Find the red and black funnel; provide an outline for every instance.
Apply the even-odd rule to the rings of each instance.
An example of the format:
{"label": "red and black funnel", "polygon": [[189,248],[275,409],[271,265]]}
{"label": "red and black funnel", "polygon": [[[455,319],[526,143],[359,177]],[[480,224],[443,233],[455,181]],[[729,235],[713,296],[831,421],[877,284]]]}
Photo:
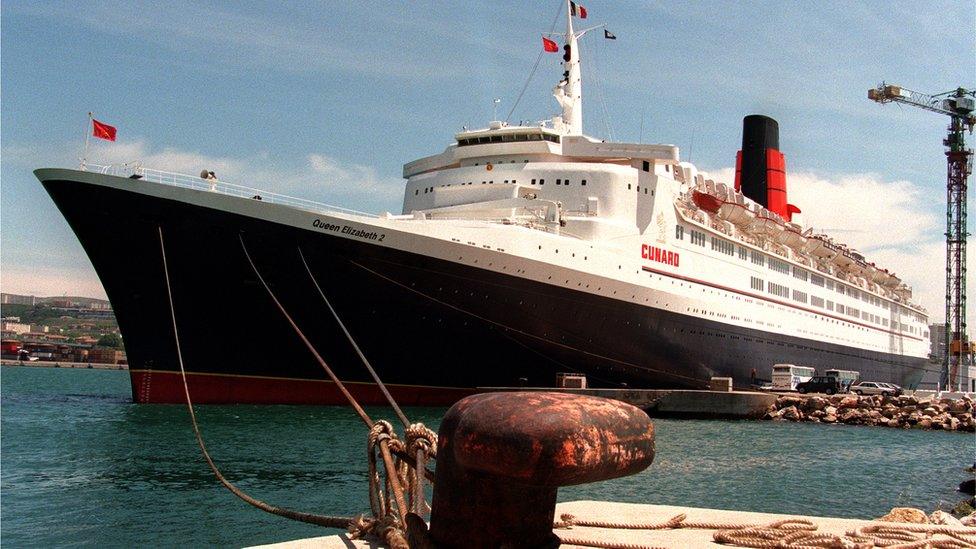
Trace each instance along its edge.
{"label": "red and black funnel", "polygon": [[787,203],[787,195],[785,169],[785,157],[779,150],[778,123],[772,118],[762,115],[748,115],[743,120],[743,129],[742,148],[737,154],[736,165],[735,188],[749,198],[789,221],[794,213],[799,213],[799,209]]}

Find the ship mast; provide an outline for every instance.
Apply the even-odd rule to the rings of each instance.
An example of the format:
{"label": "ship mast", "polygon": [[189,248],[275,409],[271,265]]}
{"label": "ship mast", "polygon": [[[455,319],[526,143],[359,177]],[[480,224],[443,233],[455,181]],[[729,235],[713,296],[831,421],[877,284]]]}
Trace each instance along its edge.
{"label": "ship mast", "polygon": [[563,62],[564,71],[562,80],[556,85],[553,91],[553,95],[562,108],[562,115],[555,118],[554,125],[557,130],[570,135],[581,135],[583,130],[582,115],[581,80],[579,59],[578,40],[586,31],[576,34],[573,28],[573,17],[570,0],[566,0],[566,11],[567,25],[566,29]]}

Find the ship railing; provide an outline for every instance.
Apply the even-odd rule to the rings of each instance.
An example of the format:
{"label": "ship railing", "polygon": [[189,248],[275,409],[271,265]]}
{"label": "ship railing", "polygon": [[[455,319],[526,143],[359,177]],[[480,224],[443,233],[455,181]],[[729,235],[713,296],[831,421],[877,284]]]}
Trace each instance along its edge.
{"label": "ship railing", "polygon": [[375,218],[379,216],[373,214],[264,190],[231,183],[217,179],[206,179],[196,176],[153,169],[127,163],[107,165],[87,164],[86,170],[97,173],[143,180],[155,183],[202,191],[215,192],[231,196],[254,199],[292,207],[312,212],[325,214],[332,213],[342,213]]}

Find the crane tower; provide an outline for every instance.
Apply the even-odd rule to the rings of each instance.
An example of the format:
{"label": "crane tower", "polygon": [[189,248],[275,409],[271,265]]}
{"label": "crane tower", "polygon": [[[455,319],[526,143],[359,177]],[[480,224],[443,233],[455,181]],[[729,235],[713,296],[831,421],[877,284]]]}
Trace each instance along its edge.
{"label": "crane tower", "polygon": [[967,221],[967,178],[971,172],[973,151],[965,146],[965,129],[972,133],[976,120],[976,93],[962,88],[936,95],[927,95],[897,86],[883,83],[876,88],[868,90],[868,98],[882,104],[892,102],[914,106],[949,116],[948,134],[943,143],[946,148],[948,170],[947,175],[946,242],[946,307],[945,352],[940,377],[940,388],[945,389],[957,388],[962,379],[961,370],[964,359],[970,356],[970,348],[966,328],[966,247],[968,234]]}

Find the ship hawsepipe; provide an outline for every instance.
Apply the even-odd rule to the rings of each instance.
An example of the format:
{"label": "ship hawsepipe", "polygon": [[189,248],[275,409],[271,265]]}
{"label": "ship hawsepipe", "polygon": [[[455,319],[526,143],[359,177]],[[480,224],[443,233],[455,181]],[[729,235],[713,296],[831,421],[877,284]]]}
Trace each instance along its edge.
{"label": "ship hawsepipe", "polygon": [[[133,400],[140,403],[184,402],[157,231],[164,232],[177,324],[191,395],[197,403],[344,404],[343,399],[261,286],[241,247],[242,239],[263,276],[312,343],[362,403],[382,404],[380,395],[318,293],[303,264],[300,250],[326,295],[397,400],[403,405],[447,405],[485,386],[552,386],[557,372],[583,372],[593,387],[705,388],[711,376],[731,376],[736,386],[749,386],[754,368],[761,376],[775,362],[858,370],[864,378],[915,385],[927,366],[922,358],[872,351],[723,324],[501,272],[463,262],[464,243],[444,242],[461,250],[458,262],[398,249],[359,222],[356,236],[315,226],[343,222],[277,204],[84,171],[45,168],[35,172],[85,248],[113,306],[128,352]],[[302,217],[298,226],[279,219]],[[510,257],[514,273],[520,257]]]}

